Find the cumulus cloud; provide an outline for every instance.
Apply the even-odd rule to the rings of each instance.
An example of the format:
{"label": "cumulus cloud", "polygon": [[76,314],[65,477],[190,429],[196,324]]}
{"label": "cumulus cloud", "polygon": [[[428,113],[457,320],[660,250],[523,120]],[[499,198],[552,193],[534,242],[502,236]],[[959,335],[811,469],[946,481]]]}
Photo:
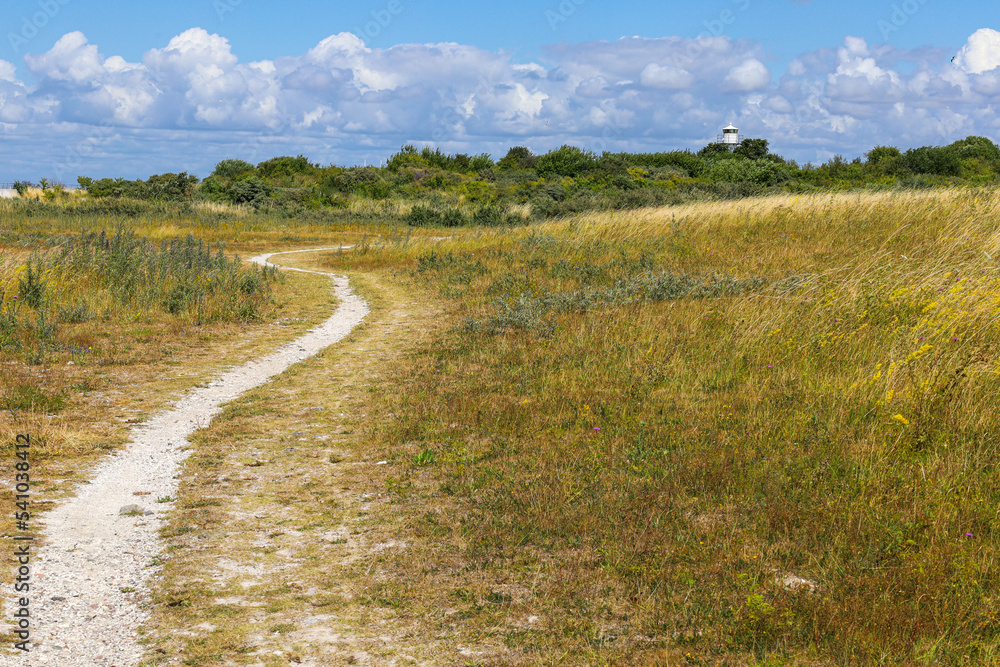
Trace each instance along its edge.
{"label": "cumulus cloud", "polygon": [[381,158],[406,141],[436,143],[446,150],[504,152],[510,145],[523,144],[542,150],[570,142],[597,150],[659,150],[701,147],[731,120],[747,135],[767,137],[775,149],[791,157],[815,159],[824,151],[859,154],[878,143],[917,145],[950,141],[966,134],[1000,133],[1000,33],[985,28],[972,35],[952,64],[943,51],[899,49],[848,35],[840,46],[798,54],[775,82],[766,54],[757,42],[723,36],[691,39],[629,37],[611,41],[554,44],[544,49],[542,62],[515,62],[510,54],[453,43],[400,45],[376,49],[349,32],[329,36],[304,53],[242,64],[224,37],[193,27],[131,62],[115,54],[106,56],[79,31],[64,35],[49,51],[24,57],[36,84],[19,82],[14,65],[0,60],[0,122],[75,129],[85,135],[96,127],[103,143],[191,131],[233,151],[278,151],[285,141],[293,152],[324,151],[315,159],[343,162],[374,149]]}
{"label": "cumulus cloud", "polygon": [[37,76],[45,79],[87,86],[92,84],[104,74],[103,59],[98,52],[97,46],[89,44],[83,32],[75,31],[65,35],[57,41],[50,51],[39,56],[25,55],[25,61],[30,71]]}
{"label": "cumulus cloud", "polygon": [[0,60],[0,81],[12,82],[16,82],[16,68],[14,64],[4,60]]}
{"label": "cumulus cloud", "polygon": [[729,90],[747,92],[761,89],[767,86],[771,80],[770,70],[759,60],[752,58],[730,69],[723,81]]}
{"label": "cumulus cloud", "polygon": [[1000,32],[987,28],[977,30],[971,37],[955,57],[955,64],[966,73],[973,74],[979,74],[1000,68]]}
{"label": "cumulus cloud", "polygon": [[640,82],[646,87],[670,90],[686,89],[693,85],[695,80],[693,75],[688,71],[682,68],[668,65],[662,66],[656,63],[649,63],[642,71],[640,75]]}

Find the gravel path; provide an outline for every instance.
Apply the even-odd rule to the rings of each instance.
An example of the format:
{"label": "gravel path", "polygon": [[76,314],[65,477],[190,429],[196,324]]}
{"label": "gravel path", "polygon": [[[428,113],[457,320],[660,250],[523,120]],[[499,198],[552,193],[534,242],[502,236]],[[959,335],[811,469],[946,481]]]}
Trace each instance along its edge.
{"label": "gravel path", "polygon": [[[172,506],[157,499],[176,496],[179,466],[185,457],[186,438],[197,429],[207,426],[223,405],[346,336],[368,313],[367,303],[352,292],[345,277],[329,274],[340,306],[324,324],[271,354],[228,371],[203,388],[193,390],[171,409],[134,428],[130,445],[97,467],[90,482],[79,485],[74,496],[47,514],[43,522],[47,545],[32,556],[31,636],[30,653],[0,657],[0,665],[114,666],[125,667],[138,664],[144,651],[137,642],[138,630],[148,616],[141,603],[148,597],[147,579],[159,569],[155,562],[162,548],[158,533],[161,526],[160,514]],[[254,257],[250,261],[263,265],[278,252]],[[122,508],[136,504],[138,512],[122,515]],[[6,618],[11,618],[12,609],[9,598]],[[327,248],[293,252],[314,252]]]}

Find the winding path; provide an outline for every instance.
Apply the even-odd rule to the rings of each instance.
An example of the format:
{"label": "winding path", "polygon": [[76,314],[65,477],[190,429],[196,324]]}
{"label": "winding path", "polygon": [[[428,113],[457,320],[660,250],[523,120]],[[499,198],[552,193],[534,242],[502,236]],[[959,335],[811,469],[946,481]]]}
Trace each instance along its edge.
{"label": "winding path", "polygon": [[[207,426],[224,404],[347,336],[369,311],[366,302],[352,291],[345,276],[321,273],[330,276],[339,305],[328,321],[273,353],[229,370],[205,387],[193,390],[170,409],[133,428],[130,445],[98,466],[89,482],[79,485],[74,496],[47,514],[43,521],[47,545],[33,556],[31,603],[31,652],[13,656],[0,656],[0,665],[114,666],[123,667],[137,665],[144,652],[138,641],[138,630],[148,617],[142,602],[148,597],[147,579],[158,570],[156,564],[163,547],[158,535],[162,522],[158,511],[170,506],[157,503],[157,499],[177,496],[179,467],[186,456],[186,438],[197,429]],[[269,260],[282,252],[251,257],[251,262],[275,266]],[[120,515],[122,507],[137,504],[142,514]],[[337,248],[320,248],[291,252],[315,252]],[[280,267],[285,270],[320,273],[291,267]]]}

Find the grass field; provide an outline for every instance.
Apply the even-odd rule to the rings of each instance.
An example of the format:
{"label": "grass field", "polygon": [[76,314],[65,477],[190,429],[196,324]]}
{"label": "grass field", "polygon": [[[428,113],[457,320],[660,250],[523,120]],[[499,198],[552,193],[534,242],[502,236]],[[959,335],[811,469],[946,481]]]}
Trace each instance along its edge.
{"label": "grass field", "polygon": [[[364,242],[353,252],[328,252],[319,263],[384,284],[383,294],[411,294],[444,310],[441,327],[392,363],[372,358],[380,380],[357,398],[365,408],[351,456],[388,461],[367,477],[366,489],[383,495],[394,539],[407,548],[379,554],[376,593],[361,584],[337,605],[365,605],[408,625],[408,635],[491,649],[464,659],[473,664],[1000,665],[997,462],[1000,316],[1000,194],[986,189],[786,196],[579,216],[505,230],[408,230],[355,222],[338,228],[310,223],[278,231],[275,221],[229,210],[213,220],[139,221],[134,234],[161,241],[163,226],[234,250]],[[0,278],[13,292],[27,259],[53,236],[79,234],[82,222],[59,218],[32,232],[28,223],[0,210],[0,232],[20,260],[6,262]],[[305,288],[277,280],[254,318],[226,317],[199,325],[222,346],[300,306]],[[78,410],[80,392],[52,388],[48,368],[74,359],[61,351],[32,366],[21,350],[4,352],[21,385],[65,401],[66,426],[104,414],[99,404]],[[177,345],[186,311],[170,313],[162,297],[151,298],[131,322],[116,310],[107,325],[125,337],[134,326],[156,329],[156,346]],[[299,404],[287,394],[251,398],[260,414],[294,414],[322,399],[304,393]],[[159,622],[180,628],[184,612],[164,598]],[[248,416],[244,408],[220,417],[221,435]],[[328,491],[313,493],[301,511],[315,518]],[[236,660],[221,643],[200,665]],[[209,368],[188,344],[184,367]],[[199,447],[218,447],[220,436],[207,431]],[[89,356],[79,382],[103,365]],[[153,354],[146,367],[153,374],[167,359]],[[82,444],[62,454],[71,458],[92,453]],[[28,391],[7,386],[2,401]],[[27,399],[26,413],[46,414]]]}

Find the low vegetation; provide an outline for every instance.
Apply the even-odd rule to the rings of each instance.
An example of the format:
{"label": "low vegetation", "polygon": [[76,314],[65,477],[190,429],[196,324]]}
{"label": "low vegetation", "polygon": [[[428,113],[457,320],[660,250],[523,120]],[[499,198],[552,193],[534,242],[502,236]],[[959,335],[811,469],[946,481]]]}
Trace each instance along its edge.
{"label": "low vegetation", "polygon": [[[575,655],[634,664],[679,656],[689,664],[996,664],[999,660],[996,452],[1000,283],[996,222],[1000,197],[989,191],[791,197],[579,217],[522,231],[458,238],[434,250],[372,249],[372,254],[455,303],[459,324],[399,374],[388,410],[398,416],[371,425],[384,454],[407,471],[388,491],[407,504],[459,500],[460,512],[428,514],[411,525],[418,542],[447,542],[463,557],[464,566],[547,601],[545,635],[530,627],[507,635],[508,646],[526,656]],[[398,576],[419,581],[422,559],[411,557]],[[349,269],[358,259],[345,255],[329,259],[331,268]],[[537,614],[514,599],[510,614]]]}
{"label": "low vegetation", "polygon": [[[462,659],[481,664],[573,663],[730,665],[1000,665],[997,460],[1000,316],[1000,195],[990,187],[922,188],[925,184],[995,183],[998,165],[985,143],[973,138],[942,148],[902,152],[879,146],[862,161],[803,169],[767,155],[765,145],[750,143],[739,153],[596,157],[571,148],[540,156],[515,148],[500,161],[405,148],[382,168],[321,168],[302,158],[278,158],[259,165],[230,161],[178,199],[97,193],[1,203],[0,362],[13,371],[1,394],[6,414],[52,415],[68,424],[102,414],[98,404],[79,409],[101,360],[125,362],[121,345],[187,346],[183,361],[201,367],[189,330],[220,350],[287,311],[296,282],[240,266],[233,252],[354,244],[323,256],[325,268],[359,274],[447,310],[447,327],[379,370],[378,382],[350,396],[365,416],[342,453],[372,464],[364,489],[394,507],[394,551],[379,555],[377,587],[335,598],[337,610],[363,605],[419,635],[424,625],[456,646],[490,646],[489,652]],[[359,417],[307,412],[327,399],[314,391],[300,404],[283,392],[281,414],[332,428]],[[275,605],[273,633],[301,636],[293,611],[305,593],[296,588]],[[251,659],[220,642],[200,665]],[[355,508],[324,482],[309,502]],[[61,383],[47,372],[72,361],[82,372]],[[68,460],[102,451],[96,442],[80,440]],[[199,441],[223,451],[231,439],[205,432]],[[157,353],[143,371],[151,376],[174,356]],[[319,504],[287,519],[312,526]],[[246,400],[266,412],[272,399],[258,393]],[[790,175],[757,187],[762,173]],[[233,469],[257,464],[234,455]]]}

